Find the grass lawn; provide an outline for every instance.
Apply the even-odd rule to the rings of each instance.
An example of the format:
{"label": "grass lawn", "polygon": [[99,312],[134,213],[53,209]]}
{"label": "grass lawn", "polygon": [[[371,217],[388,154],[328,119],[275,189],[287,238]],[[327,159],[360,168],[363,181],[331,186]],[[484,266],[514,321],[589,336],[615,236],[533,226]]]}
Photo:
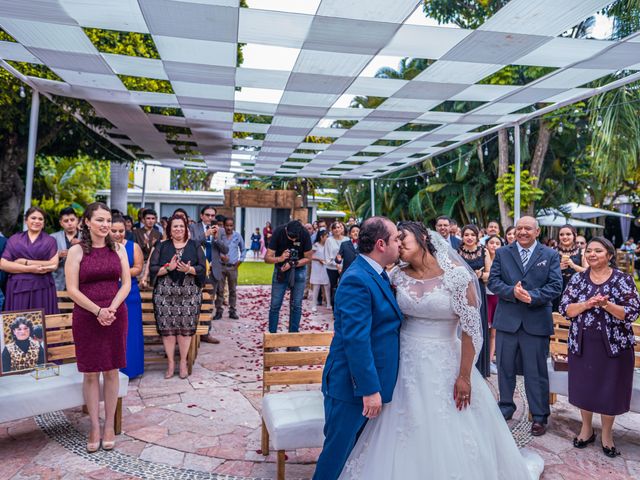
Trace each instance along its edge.
{"label": "grass lawn", "polygon": [[272,282],[272,277],[274,265],[261,262],[244,262],[239,266],[238,285],[270,285]]}

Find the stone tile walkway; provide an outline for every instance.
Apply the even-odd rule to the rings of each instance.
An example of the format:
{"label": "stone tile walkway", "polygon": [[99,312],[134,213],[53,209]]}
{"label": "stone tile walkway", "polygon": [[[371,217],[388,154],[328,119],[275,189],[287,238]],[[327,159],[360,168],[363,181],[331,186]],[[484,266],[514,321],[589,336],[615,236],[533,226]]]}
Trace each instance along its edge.
{"label": "stone tile walkway", "polygon": [[[84,452],[84,436],[88,429],[88,418],[77,409],[0,425],[0,479],[83,479],[178,478],[192,479],[275,478],[275,455],[263,456],[260,451],[261,335],[265,331],[270,287],[242,287],[239,292],[240,321],[231,321],[226,317],[214,323],[215,334],[221,341],[220,345],[202,344],[193,374],[186,380],[163,378],[163,365],[149,367],[143,377],[130,382],[129,393],[124,401],[123,433],[118,439],[115,452],[89,455]],[[576,451],[570,443],[579,425],[579,413],[561,397],[553,407],[550,427],[546,436],[530,439],[522,416],[527,406],[518,398],[519,411],[510,423],[517,441],[542,454],[546,463],[543,480],[624,479],[640,478],[640,415],[631,413],[621,416],[616,423],[616,442],[624,455],[614,460],[605,458],[598,446]],[[287,478],[311,478],[318,452],[316,448],[287,452]],[[321,306],[317,313],[312,313],[310,303],[305,302],[301,329],[323,331],[330,327],[331,314]],[[281,316],[286,326],[289,311],[284,307]],[[489,386],[496,392],[494,376]]]}

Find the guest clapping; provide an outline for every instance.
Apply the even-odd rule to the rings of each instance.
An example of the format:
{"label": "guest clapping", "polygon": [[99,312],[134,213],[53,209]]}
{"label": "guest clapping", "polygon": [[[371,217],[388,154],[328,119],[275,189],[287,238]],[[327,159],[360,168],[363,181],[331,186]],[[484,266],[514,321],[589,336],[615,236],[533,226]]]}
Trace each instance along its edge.
{"label": "guest clapping", "polygon": [[187,355],[192,337],[195,333],[199,318],[202,301],[201,289],[204,283],[206,267],[204,252],[194,241],[189,239],[189,232],[186,220],[180,216],[169,218],[167,229],[167,239],[156,246],[151,257],[150,266],[151,278],[155,279],[153,294],[154,312],[158,330],[162,338],[168,362],[165,378],[170,378],[174,375],[175,365],[174,361],[176,340],[179,348],[180,357],[179,376],[184,379],[188,376]]}
{"label": "guest clapping", "polygon": [[46,314],[58,314],[57,298],[55,284],[52,274],[58,267],[58,251],[55,239],[43,231],[45,223],[45,212],[38,207],[30,207],[25,214],[25,220],[27,231],[17,233],[10,237],[0,260],[0,268],[9,274],[6,290],[5,310],[16,310],[43,309]]}
{"label": "guest clapping", "polygon": [[640,314],[640,298],[632,277],[615,268],[615,249],[609,240],[597,236],[588,243],[585,253],[588,268],[572,277],[562,297],[559,312],[572,320],[568,339],[569,353],[569,402],[580,409],[582,424],[580,432],[573,442],[575,448],[583,448],[595,441],[596,436],[592,424],[593,413],[601,413],[602,431],[601,445],[606,456],[613,458],[621,454],[614,445],[612,429],[616,416],[629,411],[634,371],[634,347],[635,341],[632,325]]}
{"label": "guest clapping", "polygon": [[96,202],[88,206],[81,219],[82,237],[81,243],[70,247],[65,265],[67,291],[74,304],[72,328],[75,345],[78,370],[84,374],[83,394],[92,424],[86,448],[89,453],[97,451],[100,446],[99,404],[100,398],[100,372],[104,379],[105,424],[102,445],[104,451],[113,449],[115,442],[114,420],[119,388],[118,369],[126,366],[127,309],[124,302],[130,290],[131,282],[126,251],[110,237],[111,213],[105,204]]}

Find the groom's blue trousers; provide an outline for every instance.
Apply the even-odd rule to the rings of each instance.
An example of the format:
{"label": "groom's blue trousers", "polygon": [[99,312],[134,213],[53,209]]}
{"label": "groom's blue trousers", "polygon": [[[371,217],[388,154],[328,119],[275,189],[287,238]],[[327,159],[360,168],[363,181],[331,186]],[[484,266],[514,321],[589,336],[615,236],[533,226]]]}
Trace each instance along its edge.
{"label": "groom's blue trousers", "polygon": [[325,421],[324,433],[325,437],[323,448],[318,461],[313,480],[337,480],[340,475],[361,431],[367,422],[367,418],[362,415],[363,409],[362,404],[344,402],[325,395],[324,399]]}

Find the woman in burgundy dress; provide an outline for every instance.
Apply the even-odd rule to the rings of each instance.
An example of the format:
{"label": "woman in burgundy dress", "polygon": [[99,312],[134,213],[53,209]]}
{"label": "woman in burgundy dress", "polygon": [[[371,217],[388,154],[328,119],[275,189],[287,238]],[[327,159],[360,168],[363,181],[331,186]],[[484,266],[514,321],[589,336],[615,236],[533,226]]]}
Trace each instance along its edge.
{"label": "woman in burgundy dress", "polygon": [[100,373],[102,373],[104,384],[105,420],[101,446],[105,450],[113,449],[115,442],[114,421],[119,385],[118,369],[126,367],[127,308],[125,302],[131,286],[128,257],[124,248],[113,241],[110,236],[111,220],[110,210],[105,204],[97,202],[88,206],[81,221],[82,242],[69,248],[65,269],[68,293],[74,303],[72,330],[75,343],[78,370],[84,373],[84,398],[92,422],[87,445],[87,452],[96,452],[100,446],[99,404],[100,396]]}
{"label": "woman in burgundy dress", "polygon": [[52,272],[57,269],[58,261],[57,245],[55,239],[43,231],[45,220],[45,214],[43,210],[37,207],[30,207],[25,214],[25,220],[27,231],[14,234],[9,239],[3,252],[0,262],[0,268],[9,274],[4,310],[16,310],[43,309],[46,314],[58,314],[56,290]]}
{"label": "woman in burgundy dress", "polygon": [[571,319],[568,341],[569,353],[569,402],[580,409],[582,424],[580,433],[573,441],[575,448],[584,448],[595,441],[596,436],[592,424],[593,412],[601,414],[602,432],[601,442],[604,454],[612,458],[621,454],[614,445],[612,432],[615,416],[629,411],[631,398],[634,369],[634,348],[635,341],[632,325],[640,314],[640,298],[632,277],[615,268],[615,248],[608,239],[596,237],[589,242],[585,251],[586,260],[589,266],[586,271],[577,273],[572,277],[563,294],[559,309],[561,314]]}

